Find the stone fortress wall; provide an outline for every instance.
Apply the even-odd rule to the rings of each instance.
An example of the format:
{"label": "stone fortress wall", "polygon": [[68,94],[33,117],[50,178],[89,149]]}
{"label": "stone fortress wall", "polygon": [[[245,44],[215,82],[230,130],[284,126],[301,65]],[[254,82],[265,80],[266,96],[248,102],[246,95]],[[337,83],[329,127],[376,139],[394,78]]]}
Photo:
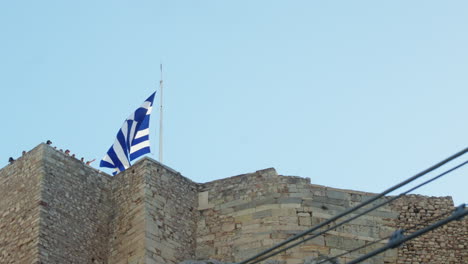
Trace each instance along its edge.
{"label": "stone fortress wall", "polygon": [[[200,185],[199,215],[197,234],[197,259],[213,258],[231,262],[238,262],[254,255],[290,237],[314,226],[375,195],[370,193],[339,189],[310,184],[309,179],[278,175],[273,168],[254,173],[237,176]],[[411,195],[399,199],[370,213],[287,251],[273,258],[281,263],[294,264],[304,263],[305,259],[322,256],[333,256],[386,237],[399,228],[408,228],[438,217],[442,218],[447,217],[454,208],[452,199],[448,197],[427,197],[419,195]],[[458,222],[453,222],[441,228],[406,243],[400,248],[387,251],[365,262],[366,263],[468,263],[468,218]],[[384,241],[340,258],[340,263],[344,263],[385,245]],[[408,230],[412,232],[425,226],[427,224]],[[353,213],[349,217],[357,215]]]}
{"label": "stone fortress wall", "polygon": [[[62,263],[86,263],[133,264],[176,263],[190,259],[215,259],[232,262],[242,260],[317,224],[370,197],[370,193],[345,190],[310,184],[310,179],[278,175],[273,168],[202,184],[193,182],[179,173],[148,158],[144,158],[124,172],[112,177],[46,145],[41,144],[10,165],[0,170],[0,263]],[[404,198],[274,257],[279,262],[288,264],[303,263],[306,258],[321,256],[332,256],[387,236],[399,227],[406,228],[453,210],[453,203],[450,197],[428,197],[413,195]],[[455,222],[371,259],[367,263],[468,263],[468,219]],[[340,258],[341,264],[381,246],[384,242]]]}
{"label": "stone fortress wall", "polygon": [[25,155],[12,165],[10,165],[0,170],[0,263],[36,263],[39,258],[39,222],[41,210],[41,188],[44,169],[42,159],[38,149],[31,152],[35,153]]}

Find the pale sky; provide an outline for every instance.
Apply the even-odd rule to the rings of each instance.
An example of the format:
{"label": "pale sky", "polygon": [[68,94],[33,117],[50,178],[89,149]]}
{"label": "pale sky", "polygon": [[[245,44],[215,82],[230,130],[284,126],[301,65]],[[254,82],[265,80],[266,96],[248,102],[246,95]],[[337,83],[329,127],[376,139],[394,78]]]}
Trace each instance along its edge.
{"label": "pale sky", "polygon": [[[164,163],[196,182],[204,182],[273,167],[281,174],[308,177],[315,184],[372,192],[380,192],[468,146],[468,48],[468,1],[148,1],[0,1],[0,64],[1,110],[4,115],[1,135],[6,143],[0,150],[0,167],[6,166],[8,157],[15,157],[50,138],[58,148],[69,149],[79,157],[102,159],[123,122],[159,85],[159,63],[164,65]],[[426,195],[453,196],[456,205],[468,201],[468,169],[464,167],[415,192]],[[159,112],[157,103],[151,119],[153,155],[148,155],[157,160]],[[467,154],[451,165],[466,161]]]}

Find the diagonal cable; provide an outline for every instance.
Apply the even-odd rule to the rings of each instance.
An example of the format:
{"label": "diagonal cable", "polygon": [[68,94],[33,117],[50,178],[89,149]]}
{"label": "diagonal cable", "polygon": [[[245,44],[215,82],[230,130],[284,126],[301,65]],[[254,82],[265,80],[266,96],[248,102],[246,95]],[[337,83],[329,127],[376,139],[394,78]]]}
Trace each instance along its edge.
{"label": "diagonal cable", "polygon": [[[443,176],[467,164],[468,160],[436,176],[408,190],[402,193],[397,196],[393,197],[386,201],[370,208],[361,213],[358,214],[341,222],[318,233],[313,234],[313,235],[302,240],[294,243],[277,251],[272,252],[272,250],[264,254],[264,256],[250,263],[254,264],[267,259],[280,253],[292,248],[296,246],[319,236],[327,232],[343,225],[349,222],[378,208],[396,200],[409,193]],[[329,220],[319,224],[319,226],[327,222],[329,223]]]}
{"label": "diagonal cable", "polygon": [[[342,253],[317,262],[317,264],[325,263],[325,262],[340,258],[341,257],[354,252],[381,242],[390,238],[392,236],[390,235],[389,235],[385,237],[356,248],[350,250]],[[452,210],[452,211],[437,215],[436,216],[419,223],[416,224],[404,229],[405,230],[412,230],[420,226],[426,226],[427,224],[432,222],[442,217],[445,217],[450,214],[454,212],[454,210]]]}
{"label": "diagonal cable", "polygon": [[[243,261],[237,264],[246,264],[262,256],[267,254],[272,251],[300,238],[333,222],[340,218],[349,214],[383,197],[387,194],[413,181],[434,170],[455,159],[461,156],[467,152],[468,148],[466,148],[449,157],[426,169],[422,171],[402,182],[393,186],[368,200],[335,216],[328,220],[321,223],[310,229],[296,235],[278,244],[255,255]],[[257,263],[259,261],[251,263]]]}
{"label": "diagonal cable", "polygon": [[[373,251],[347,263],[348,264],[356,264],[361,262],[372,257],[381,253],[389,249],[397,247],[405,242],[413,239],[435,229],[455,220],[459,220],[468,215],[468,208],[463,208],[458,212],[456,212],[449,217],[439,221],[433,224],[422,229],[416,231],[407,236],[404,236],[393,243],[391,242],[384,246],[378,249]],[[462,206],[465,207],[464,203]]]}

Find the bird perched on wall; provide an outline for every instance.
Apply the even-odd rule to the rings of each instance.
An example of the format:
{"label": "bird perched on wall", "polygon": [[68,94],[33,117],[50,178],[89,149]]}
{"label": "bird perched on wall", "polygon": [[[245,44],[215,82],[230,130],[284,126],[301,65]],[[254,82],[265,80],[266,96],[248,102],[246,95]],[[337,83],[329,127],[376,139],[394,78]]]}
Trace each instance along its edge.
{"label": "bird perched on wall", "polygon": [[9,163],[11,164],[14,163],[15,159],[14,160],[11,156],[9,159]]}
{"label": "bird perched on wall", "polygon": [[49,140],[47,140],[46,143],[47,145],[51,145],[53,143]]}

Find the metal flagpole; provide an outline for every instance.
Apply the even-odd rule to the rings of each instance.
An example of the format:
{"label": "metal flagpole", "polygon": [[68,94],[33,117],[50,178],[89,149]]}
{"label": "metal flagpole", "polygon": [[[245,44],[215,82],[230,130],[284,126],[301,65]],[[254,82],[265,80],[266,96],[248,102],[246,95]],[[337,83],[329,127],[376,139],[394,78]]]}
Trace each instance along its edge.
{"label": "metal flagpole", "polygon": [[161,75],[160,86],[160,122],[159,141],[159,162],[162,163],[163,161],[163,79],[162,64],[160,64],[160,71]]}

